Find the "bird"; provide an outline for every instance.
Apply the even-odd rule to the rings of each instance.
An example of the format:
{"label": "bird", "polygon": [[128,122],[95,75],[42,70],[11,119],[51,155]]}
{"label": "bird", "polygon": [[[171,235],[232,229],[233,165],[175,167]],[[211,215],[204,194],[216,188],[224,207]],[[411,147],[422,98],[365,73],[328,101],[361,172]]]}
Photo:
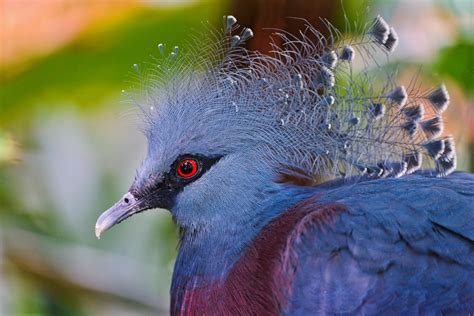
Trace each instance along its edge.
{"label": "bird", "polygon": [[186,52],[175,46],[169,51],[163,43],[158,45],[157,65],[151,71],[149,84],[139,99],[133,99],[140,111],[148,144],[147,153],[129,189],[119,201],[98,218],[95,228],[96,236],[137,213],[156,208],[168,209],[179,230],[179,244],[171,284],[170,315],[472,315],[474,309],[474,174],[456,171],[455,139],[443,132],[443,114],[451,101],[445,84],[424,91],[415,77],[408,86],[397,84],[395,69],[386,66],[399,43],[398,33],[380,16],[358,25],[349,37],[325,20],[326,36],[306,22],[298,34],[274,30],[271,55],[245,49],[245,44],[253,35],[251,28],[241,27],[233,15],[224,16],[222,27],[203,27]]}

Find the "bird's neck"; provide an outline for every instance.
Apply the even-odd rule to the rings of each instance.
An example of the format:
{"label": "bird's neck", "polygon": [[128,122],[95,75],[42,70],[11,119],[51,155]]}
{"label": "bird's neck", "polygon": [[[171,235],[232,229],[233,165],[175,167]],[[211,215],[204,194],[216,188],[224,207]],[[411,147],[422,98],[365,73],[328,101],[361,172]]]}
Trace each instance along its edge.
{"label": "bird's neck", "polygon": [[[288,200],[288,195],[305,197],[305,193],[293,188],[284,190],[280,187],[273,187],[265,193],[266,199],[255,205],[253,210],[248,210],[248,213],[254,215],[247,218],[241,218],[240,221],[229,220],[229,225],[221,225],[211,230],[184,230],[182,234],[182,241],[176,261],[171,292],[171,304],[172,312],[183,315],[183,311],[198,310],[204,306],[208,307],[210,301],[223,299],[222,293],[230,297],[235,295],[232,289],[237,286],[244,287],[259,284],[260,280],[253,280],[256,276],[260,279],[265,271],[253,271],[257,269],[266,269],[272,262],[264,262],[266,258],[272,258],[271,253],[261,257],[262,252],[277,252],[281,249],[282,241],[278,240],[268,243],[268,238],[262,237],[262,233],[269,229],[269,224],[277,221],[282,222],[272,229],[277,232],[265,232],[270,236],[285,236],[281,229],[288,221],[282,218],[284,212],[292,206]],[[244,303],[243,298],[231,301]],[[271,282],[271,275],[267,281]],[[246,212],[237,212],[241,214]]]}

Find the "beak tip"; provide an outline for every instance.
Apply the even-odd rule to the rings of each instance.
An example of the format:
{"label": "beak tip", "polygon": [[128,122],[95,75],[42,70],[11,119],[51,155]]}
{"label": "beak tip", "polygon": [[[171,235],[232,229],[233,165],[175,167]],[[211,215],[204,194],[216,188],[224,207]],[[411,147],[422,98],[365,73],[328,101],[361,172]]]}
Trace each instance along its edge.
{"label": "beak tip", "polygon": [[95,234],[96,238],[100,240],[101,235],[102,231],[101,227],[100,226],[96,226],[95,229]]}

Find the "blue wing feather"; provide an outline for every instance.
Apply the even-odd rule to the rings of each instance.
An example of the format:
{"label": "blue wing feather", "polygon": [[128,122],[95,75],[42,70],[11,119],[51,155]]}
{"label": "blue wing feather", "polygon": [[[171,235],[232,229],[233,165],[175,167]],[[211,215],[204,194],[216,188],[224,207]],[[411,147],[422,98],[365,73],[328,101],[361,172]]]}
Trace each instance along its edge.
{"label": "blue wing feather", "polygon": [[411,314],[456,314],[474,312],[474,175],[456,173],[448,177],[436,178],[418,174],[396,179],[384,179],[332,186],[322,189],[324,193],[316,204],[340,203],[346,206],[346,211],[339,214],[335,224],[324,229],[314,224],[301,232],[297,243],[290,245],[297,254],[296,274],[286,314],[295,315],[356,313],[385,315],[406,313]]}

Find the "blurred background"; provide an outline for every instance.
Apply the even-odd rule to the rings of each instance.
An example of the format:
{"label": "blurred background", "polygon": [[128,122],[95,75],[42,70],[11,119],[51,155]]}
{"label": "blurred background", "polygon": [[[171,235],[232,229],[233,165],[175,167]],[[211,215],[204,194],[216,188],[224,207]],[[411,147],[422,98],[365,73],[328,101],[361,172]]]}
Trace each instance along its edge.
{"label": "blurred background", "polygon": [[220,28],[224,14],[234,14],[242,25],[252,27],[256,35],[248,44],[249,48],[268,52],[269,26],[296,32],[301,23],[286,17],[304,17],[325,32],[318,17],[323,17],[344,30],[344,15],[341,2],[349,19],[363,21],[380,14],[397,29],[401,41],[391,61],[399,66],[399,82],[407,82],[417,74],[425,89],[444,81],[451,94],[451,105],[446,114],[448,131],[454,134],[458,147],[459,169],[473,172],[474,165],[474,0],[428,0],[372,1],[346,0],[155,0],[0,0],[0,315],[166,315],[170,282],[177,241],[175,228],[168,212],[161,210],[148,211],[107,232],[99,242],[94,235],[95,219],[127,190],[146,148],[135,109],[120,92],[137,85],[132,64],[151,65],[160,42],[186,50],[190,31],[199,31],[206,20]]}

